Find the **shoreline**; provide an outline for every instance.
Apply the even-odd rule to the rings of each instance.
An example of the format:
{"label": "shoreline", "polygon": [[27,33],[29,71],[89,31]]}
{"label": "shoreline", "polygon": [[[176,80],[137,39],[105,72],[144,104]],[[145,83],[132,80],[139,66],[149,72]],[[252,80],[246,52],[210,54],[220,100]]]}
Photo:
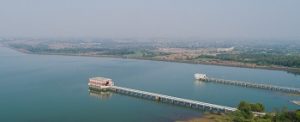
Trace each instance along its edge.
{"label": "shoreline", "polygon": [[172,62],[178,63],[193,64],[212,65],[216,66],[235,67],[241,68],[260,69],[270,70],[281,71],[285,71],[288,73],[292,73],[296,75],[300,75],[300,68],[287,67],[281,66],[262,66],[254,64],[250,64],[239,62],[233,62],[237,64],[231,64],[223,62],[203,62],[201,61],[197,62],[189,60],[168,60],[151,58],[141,57],[142,58],[136,57],[130,57],[111,55],[100,55],[82,54],[78,54],[60,53],[36,53],[30,52],[26,50],[16,49],[18,48],[13,48],[8,46],[2,45],[2,47],[6,47],[10,49],[15,50],[19,52],[27,54],[42,55],[52,55],[71,56],[90,57],[97,57],[110,58],[127,59],[144,60],[153,61]]}

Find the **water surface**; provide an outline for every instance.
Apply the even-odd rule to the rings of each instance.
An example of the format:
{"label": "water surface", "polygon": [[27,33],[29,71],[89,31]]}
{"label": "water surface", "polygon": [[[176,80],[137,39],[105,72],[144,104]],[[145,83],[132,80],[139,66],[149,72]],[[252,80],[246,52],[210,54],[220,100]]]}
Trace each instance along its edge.
{"label": "water surface", "polygon": [[155,102],[117,94],[113,94],[101,98],[89,94],[87,83],[88,78],[98,76],[110,77],[114,80],[116,85],[185,98],[234,107],[242,100],[253,102],[259,102],[263,103],[268,111],[272,111],[275,108],[287,107],[290,109],[299,109],[299,107],[289,102],[291,100],[300,100],[298,96],[288,95],[283,93],[277,92],[211,83],[202,83],[194,81],[193,74],[197,72],[201,72],[205,73],[210,77],[238,80],[254,81],[259,82],[285,86],[300,87],[300,77],[283,71],[277,71],[218,66],[176,63],[140,60],[107,58],[64,56],[23,54],[7,48],[0,47],[0,121],[86,121],[150,121],[172,121],[202,115],[200,111],[193,110],[166,104],[162,104]]}

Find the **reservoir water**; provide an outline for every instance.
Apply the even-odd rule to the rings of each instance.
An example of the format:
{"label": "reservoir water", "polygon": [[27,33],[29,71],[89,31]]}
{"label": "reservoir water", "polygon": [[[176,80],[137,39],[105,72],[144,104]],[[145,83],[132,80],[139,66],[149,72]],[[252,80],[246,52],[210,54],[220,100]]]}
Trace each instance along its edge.
{"label": "reservoir water", "polygon": [[233,80],[252,81],[284,86],[288,86],[300,88],[300,76],[281,71],[242,68],[192,64],[175,63],[155,61],[125,59],[86,57],[46,55],[34,55],[21,53],[4,47],[0,47],[0,121],[65,121],[114,121],[118,122],[123,121],[147,121],[151,122],[156,121],[170,121],[181,120],[193,117],[201,116],[202,112],[194,110],[137,98],[113,93],[109,94],[105,94],[101,97],[89,93],[87,82],[88,78],[98,76],[102,76],[112,78],[116,85],[179,97],[185,98],[222,105],[234,107],[242,100],[253,102],[262,102],[266,107],[267,111],[271,111],[275,108],[279,108],[286,107],[292,110],[299,109],[300,107],[288,101],[293,100],[300,100],[299,96],[285,94],[278,92],[212,83],[202,83],[194,80],[193,73],[205,73],[211,77]]}

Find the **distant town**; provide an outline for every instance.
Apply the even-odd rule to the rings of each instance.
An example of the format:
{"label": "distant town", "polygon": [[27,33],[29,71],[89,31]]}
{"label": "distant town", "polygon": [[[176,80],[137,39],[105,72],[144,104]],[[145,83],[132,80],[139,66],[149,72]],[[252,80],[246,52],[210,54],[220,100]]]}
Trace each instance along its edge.
{"label": "distant town", "polygon": [[63,55],[90,56],[125,58],[163,61],[178,62],[186,63],[205,64],[219,65],[239,67],[256,68],[279,70],[284,70],[292,73],[299,74],[300,72],[300,48],[299,50],[300,43],[296,41],[285,41],[284,44],[279,41],[270,41],[273,43],[268,43],[268,40],[258,41],[235,41],[221,41],[189,40],[185,41],[181,40],[163,39],[47,39],[15,38],[13,39],[0,39],[3,45],[25,53],[40,54]]}

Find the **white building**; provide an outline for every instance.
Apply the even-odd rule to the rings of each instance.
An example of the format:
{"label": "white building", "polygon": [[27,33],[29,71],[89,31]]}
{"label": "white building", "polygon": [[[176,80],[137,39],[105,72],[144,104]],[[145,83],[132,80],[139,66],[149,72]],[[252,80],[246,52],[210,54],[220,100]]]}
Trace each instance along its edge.
{"label": "white building", "polygon": [[194,74],[195,79],[200,80],[206,80],[207,77],[206,74],[203,74],[198,73]]}

